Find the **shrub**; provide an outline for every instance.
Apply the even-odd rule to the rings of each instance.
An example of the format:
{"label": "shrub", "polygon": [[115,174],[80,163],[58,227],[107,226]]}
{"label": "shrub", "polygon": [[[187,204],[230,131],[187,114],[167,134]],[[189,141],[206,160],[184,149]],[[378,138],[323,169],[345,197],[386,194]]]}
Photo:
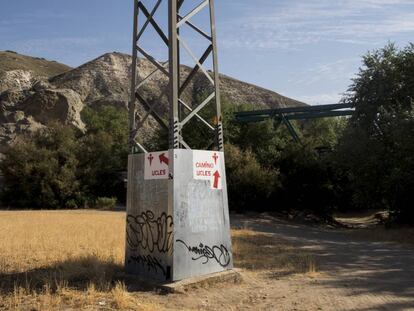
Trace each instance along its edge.
{"label": "shrub", "polygon": [[332,172],[329,168],[327,159],[320,158],[314,149],[309,146],[297,144],[290,144],[282,153],[279,162],[282,184],[282,189],[278,194],[279,202],[283,204],[285,209],[290,208],[301,210],[311,210],[321,215],[329,215],[335,205],[334,187],[332,182],[333,178]]}
{"label": "shrub", "polygon": [[102,197],[98,197],[95,201],[94,203],[94,207],[98,209],[108,210],[112,210],[113,209],[116,207],[117,199],[113,197],[112,198]]}
{"label": "shrub", "polygon": [[279,182],[279,175],[277,170],[267,169],[262,168],[251,151],[242,151],[240,148],[233,145],[226,145],[225,151],[226,159],[226,167],[230,207],[235,210],[240,211],[254,210],[259,211],[267,210],[273,203],[269,200],[273,192],[275,192]]}

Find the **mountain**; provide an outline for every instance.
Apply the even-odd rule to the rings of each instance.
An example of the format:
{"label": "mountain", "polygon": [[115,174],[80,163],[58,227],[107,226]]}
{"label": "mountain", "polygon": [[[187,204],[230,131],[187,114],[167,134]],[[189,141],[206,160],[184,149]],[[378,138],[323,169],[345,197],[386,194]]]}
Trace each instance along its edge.
{"label": "mountain", "polygon": [[0,51],[0,94],[3,92],[11,89],[16,90],[22,90],[30,88],[38,79],[47,79],[51,77],[71,70],[72,68],[54,61],[49,61],[43,58],[38,58],[19,54],[12,51]]}
{"label": "mountain", "polygon": [[[85,102],[91,105],[98,103],[105,98],[110,100],[119,101],[126,103],[129,99],[130,72],[131,56],[116,52],[106,54],[73,70],[64,73],[51,79],[51,83],[58,87],[69,88],[77,91]],[[243,82],[221,74],[220,79],[221,94],[231,103],[237,105],[249,103],[262,108],[277,107],[302,106],[306,104],[289,98],[272,91],[247,83]],[[143,89],[143,93],[149,92],[149,98],[163,97],[161,93],[167,87],[168,81],[167,77],[163,73],[159,72],[152,76]],[[209,88],[209,82],[201,72],[196,77],[193,83],[189,84],[184,95],[190,103],[199,95],[201,90]],[[138,63],[138,79],[142,80],[156,69],[148,60],[140,59]],[[191,69],[186,66],[181,66],[181,81],[185,80]]]}
{"label": "mountain", "polygon": [[[5,148],[14,142],[20,134],[34,131],[45,126],[54,121],[70,124],[85,130],[80,114],[85,105],[94,108],[104,105],[113,105],[122,109],[127,109],[129,98],[131,59],[129,55],[114,52],[105,54],[77,68],[72,69],[67,66],[57,63],[21,55],[10,52],[0,52],[0,153],[4,152]],[[258,108],[301,106],[306,104],[265,89],[222,75],[220,79],[221,92],[226,101],[234,105],[251,104]],[[140,91],[143,96],[155,109],[160,115],[167,116],[168,110],[167,99],[165,90],[168,86],[168,78],[163,73],[158,71],[141,87]],[[196,105],[200,99],[208,95],[212,90],[209,80],[200,72],[183,92],[183,100],[190,106]],[[138,63],[138,82],[142,81],[145,77],[154,71],[155,67],[149,61],[140,59]],[[144,129],[144,134],[149,136],[153,133],[156,126],[155,120],[149,118]],[[180,70],[182,82],[192,69],[183,65]],[[139,104],[138,115],[146,113]]]}
{"label": "mountain", "polygon": [[39,77],[51,77],[62,73],[67,71],[72,68],[68,66],[54,61],[49,61],[43,58],[39,58],[22,55],[12,51],[0,51],[0,74],[4,72],[18,70],[31,71],[34,76]]}

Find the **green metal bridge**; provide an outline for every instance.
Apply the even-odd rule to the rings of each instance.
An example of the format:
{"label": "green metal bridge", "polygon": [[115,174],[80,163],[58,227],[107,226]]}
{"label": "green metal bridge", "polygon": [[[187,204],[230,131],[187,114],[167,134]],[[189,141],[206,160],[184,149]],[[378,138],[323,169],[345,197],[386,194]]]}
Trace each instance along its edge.
{"label": "green metal bridge", "polygon": [[236,121],[243,123],[250,123],[259,122],[271,119],[281,124],[285,124],[293,138],[296,142],[300,142],[300,139],[298,135],[290,121],[295,120],[307,120],[312,119],[332,117],[351,116],[354,112],[353,106],[349,104],[333,104],[331,105],[326,105],[306,106],[283,108],[239,112],[235,114]]}

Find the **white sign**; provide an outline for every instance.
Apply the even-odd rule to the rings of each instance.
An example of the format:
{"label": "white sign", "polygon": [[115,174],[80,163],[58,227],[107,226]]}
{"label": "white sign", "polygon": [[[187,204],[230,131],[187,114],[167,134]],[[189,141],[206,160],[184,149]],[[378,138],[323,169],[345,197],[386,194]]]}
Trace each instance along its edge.
{"label": "white sign", "polygon": [[169,151],[163,152],[153,152],[145,154],[145,159],[144,176],[145,180],[164,179],[169,179]]}
{"label": "white sign", "polygon": [[224,163],[223,159],[224,155],[222,152],[208,151],[194,151],[193,156],[193,171],[194,179],[201,180],[206,180],[210,181],[211,187],[213,189],[219,190],[222,189],[222,180],[224,176],[221,163]]}

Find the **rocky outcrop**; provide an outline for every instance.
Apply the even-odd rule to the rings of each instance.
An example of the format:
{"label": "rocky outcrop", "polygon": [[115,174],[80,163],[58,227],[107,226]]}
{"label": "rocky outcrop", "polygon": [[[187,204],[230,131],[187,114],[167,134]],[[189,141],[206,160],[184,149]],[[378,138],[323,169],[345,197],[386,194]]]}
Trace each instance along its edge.
{"label": "rocky outcrop", "polygon": [[79,94],[69,89],[45,89],[36,92],[32,95],[26,98],[26,100],[22,103],[21,108],[26,115],[30,115],[38,122],[46,125],[51,122],[58,121],[64,124],[75,126],[84,131],[85,126],[81,119],[80,114],[84,106]]}
{"label": "rocky outcrop", "polygon": [[13,71],[0,72],[0,94],[5,91],[21,91],[26,90],[31,88],[35,80],[35,79],[31,71],[19,70],[11,70]]}
{"label": "rocky outcrop", "polygon": [[70,89],[57,89],[44,78],[34,77],[30,71],[15,70],[1,73],[0,87],[3,91],[0,95],[0,158],[10,144],[15,143],[20,135],[37,131],[47,125],[54,121],[73,125],[81,130],[85,130],[85,126],[81,119],[80,114],[84,106],[79,95],[74,91]]}
{"label": "rocky outcrop", "polygon": [[[131,58],[123,54],[117,53],[106,54],[94,60],[64,74],[52,78],[50,82],[57,88],[62,88],[71,89],[77,92],[85,103],[93,103],[107,98],[111,101],[117,101],[128,102],[129,94]],[[128,106],[124,105],[125,109]]]}
{"label": "rocky outcrop", "polygon": [[15,106],[18,103],[22,101],[28,96],[29,92],[24,91],[8,90],[0,94],[0,103],[2,107],[7,108],[11,108]]}
{"label": "rocky outcrop", "polygon": [[1,121],[0,132],[0,159],[2,158],[2,154],[7,150],[7,147],[11,145],[17,141],[19,136],[23,134],[32,133],[44,127],[41,123],[37,122],[30,116],[26,116],[23,111],[7,112],[2,111],[0,114]]}

